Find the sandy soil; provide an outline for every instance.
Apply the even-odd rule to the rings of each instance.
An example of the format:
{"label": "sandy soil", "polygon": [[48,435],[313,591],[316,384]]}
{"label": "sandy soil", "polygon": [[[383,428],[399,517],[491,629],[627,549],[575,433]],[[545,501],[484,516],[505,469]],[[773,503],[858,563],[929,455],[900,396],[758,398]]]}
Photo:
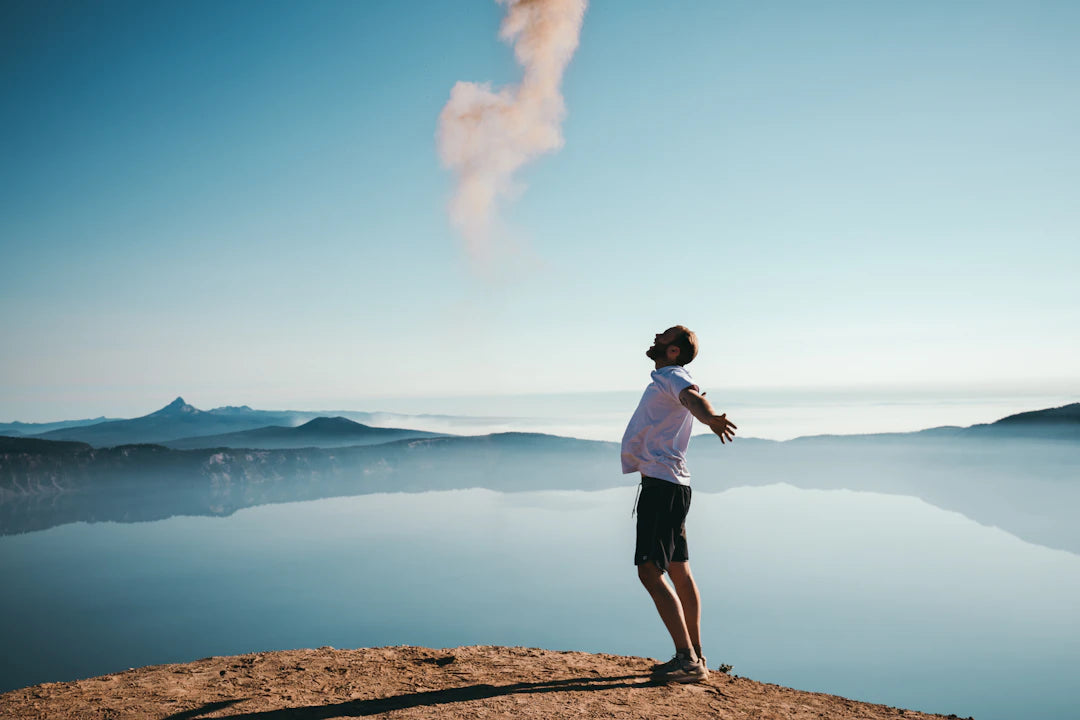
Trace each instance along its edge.
{"label": "sandy soil", "polygon": [[713,671],[708,682],[691,685],[655,685],[647,677],[653,659],[531,649],[480,646],[440,650],[411,647],[340,650],[325,648],[209,658],[186,664],[152,666],[81,681],[45,684],[0,694],[0,718],[87,719],[153,718],[163,720],[218,718],[273,720],[318,720],[357,717],[474,719],[479,718],[710,718],[768,720],[926,719],[947,717],[857,702],[830,695],[798,691]]}

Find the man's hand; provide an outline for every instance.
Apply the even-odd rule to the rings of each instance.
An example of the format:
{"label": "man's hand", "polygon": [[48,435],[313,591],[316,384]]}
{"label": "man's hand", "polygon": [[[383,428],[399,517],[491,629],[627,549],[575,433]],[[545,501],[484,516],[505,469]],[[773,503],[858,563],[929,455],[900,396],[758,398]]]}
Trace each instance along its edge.
{"label": "man's hand", "polygon": [[734,430],[738,428],[726,418],[726,413],[714,417],[708,421],[706,423],[714,433],[720,437],[722,443],[734,440]]}
{"label": "man's hand", "polygon": [[738,427],[726,418],[726,413],[718,415],[696,386],[691,386],[680,393],[679,398],[682,404],[690,411],[693,416],[706,425],[725,443],[734,439],[734,431]]}

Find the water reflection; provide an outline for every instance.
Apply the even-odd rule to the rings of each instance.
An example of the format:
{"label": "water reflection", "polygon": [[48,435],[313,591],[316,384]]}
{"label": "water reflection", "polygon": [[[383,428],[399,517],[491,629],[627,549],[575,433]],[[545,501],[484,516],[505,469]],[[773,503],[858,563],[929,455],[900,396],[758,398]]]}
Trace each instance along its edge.
{"label": "water reflection", "polygon": [[[74,525],[0,539],[0,560],[10,581],[0,596],[0,610],[10,619],[0,673],[0,689],[106,673],[135,666],[262,650],[327,645],[342,647],[412,644],[439,647],[476,644],[522,645],[652,656],[666,656],[669,641],[632,569],[632,488],[591,492],[558,491],[506,494],[484,490],[369,495],[245,509],[228,518],[180,517],[154,523]],[[695,494],[689,524],[692,560],[704,597],[704,636],[712,663],[729,662],[747,677],[887,704],[980,718],[1061,718],[1076,708],[1066,692],[1080,657],[1080,633],[1075,612],[1080,596],[1080,556],[1027,543],[913,498],[842,490],[808,490],[777,485]]]}

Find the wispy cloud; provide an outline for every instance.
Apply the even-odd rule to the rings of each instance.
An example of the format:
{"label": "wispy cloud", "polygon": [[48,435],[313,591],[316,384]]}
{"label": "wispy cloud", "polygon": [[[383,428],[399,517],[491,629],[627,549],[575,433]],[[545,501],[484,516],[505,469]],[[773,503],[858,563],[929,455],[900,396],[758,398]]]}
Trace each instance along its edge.
{"label": "wispy cloud", "polygon": [[489,84],[460,81],[452,87],[450,98],[440,114],[437,133],[438,150],[443,163],[457,174],[457,185],[449,206],[450,220],[463,236],[465,247],[475,266],[486,267],[499,253],[498,202],[514,192],[514,173],[529,161],[563,146],[561,125],[566,113],[560,87],[563,74],[577,47],[587,0],[496,0],[508,8],[500,29],[500,38],[514,46],[515,55],[524,72],[520,84],[493,90]]}

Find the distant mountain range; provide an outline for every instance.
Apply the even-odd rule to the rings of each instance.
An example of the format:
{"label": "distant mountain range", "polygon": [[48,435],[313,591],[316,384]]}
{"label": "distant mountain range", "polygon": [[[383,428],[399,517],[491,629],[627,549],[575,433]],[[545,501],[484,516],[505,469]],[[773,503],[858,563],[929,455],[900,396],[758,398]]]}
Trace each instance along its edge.
{"label": "distant mountain range", "polygon": [[1080,440],[1080,403],[1074,403],[1060,407],[1024,412],[1008,416],[991,423],[965,427],[945,426],[904,433],[882,433],[862,435],[834,435],[804,436],[794,441],[805,441],[823,437],[836,438],[845,438],[855,441],[864,440],[868,438],[904,440],[919,437],[963,438],[970,437],[990,438],[995,437],[1028,438],[1046,440]]}
{"label": "distant mountain range", "polygon": [[[619,474],[618,444],[523,433],[390,439],[392,434],[420,432],[369,427],[341,418],[322,418],[298,427],[268,427],[172,442],[213,445],[195,449],[175,449],[152,443],[103,448],[83,442],[58,441],[40,437],[0,437],[0,535],[24,532],[76,521],[144,521],[179,515],[225,515],[253,505],[372,493],[485,488],[502,491],[590,490],[633,485],[637,479]],[[1075,523],[1075,509],[1080,506],[1080,403],[1010,416],[991,424],[901,434],[807,437],[785,442],[741,439],[723,446],[713,437],[694,437],[688,455],[696,489],[709,493],[737,487],[785,483],[808,489],[841,489],[910,495],[1044,545],[1080,553],[1080,524]],[[137,421],[135,429],[149,433],[166,426],[185,429],[185,417],[204,419],[203,413],[181,402]],[[258,411],[236,409],[235,416]],[[277,443],[302,445],[287,450]]]}
{"label": "distant mountain range", "polygon": [[[430,415],[411,416],[353,411],[278,411],[256,410],[246,406],[227,406],[206,411],[193,407],[178,396],[174,401],[154,413],[131,419],[111,419],[101,418],[37,424],[19,422],[0,424],[0,435],[83,442],[99,448],[130,444],[151,443],[186,449],[202,447],[250,447],[256,449],[275,449],[289,447],[334,447],[351,443],[366,444],[410,437],[428,437],[439,434],[393,427],[393,432],[379,432],[391,423],[437,419],[454,420],[456,425],[465,425],[470,418]],[[1061,407],[1021,413],[1003,418],[993,423],[965,427],[939,427],[912,433],[877,434],[872,437],[904,439],[914,435],[952,437],[973,435],[1073,439],[1080,439],[1080,402]],[[316,425],[296,433],[287,432],[322,417]],[[856,435],[835,437],[863,438],[868,436]]]}
{"label": "distant mountain range", "polygon": [[161,443],[194,436],[219,434],[253,429],[269,425],[297,425],[295,414],[258,411],[245,407],[231,407],[208,411],[200,410],[186,403],[181,397],[177,397],[173,402],[155,412],[134,419],[116,420],[56,429],[35,436],[43,439],[85,442],[96,447],[105,447],[141,443]]}
{"label": "distant mountain range", "polygon": [[[157,411],[138,418],[91,421],[76,421],[46,424],[52,427],[43,431],[31,432],[30,428],[38,429],[45,426],[33,426],[23,423],[11,423],[0,427],[0,434],[34,437],[45,439],[83,442],[99,448],[130,444],[153,443],[185,448],[222,446],[235,448],[242,440],[235,433],[268,428],[263,435],[250,436],[255,448],[290,446],[275,441],[294,442],[280,432],[328,415],[338,416],[346,420],[385,419],[395,417],[382,413],[290,411],[273,411],[255,410],[247,406],[230,406],[204,411],[186,403],[181,396]],[[380,433],[372,432],[364,433],[358,428],[333,427],[329,424],[323,423],[293,436],[295,441],[306,440],[303,444],[291,447],[315,446],[324,447],[337,445],[333,438],[346,439],[350,432],[357,438],[357,444],[375,442]],[[434,433],[397,430],[398,435],[382,434],[384,439],[397,439],[403,437],[428,437]],[[212,436],[217,439],[206,444],[195,438]],[[12,432],[6,432],[1,428],[15,426]]]}

